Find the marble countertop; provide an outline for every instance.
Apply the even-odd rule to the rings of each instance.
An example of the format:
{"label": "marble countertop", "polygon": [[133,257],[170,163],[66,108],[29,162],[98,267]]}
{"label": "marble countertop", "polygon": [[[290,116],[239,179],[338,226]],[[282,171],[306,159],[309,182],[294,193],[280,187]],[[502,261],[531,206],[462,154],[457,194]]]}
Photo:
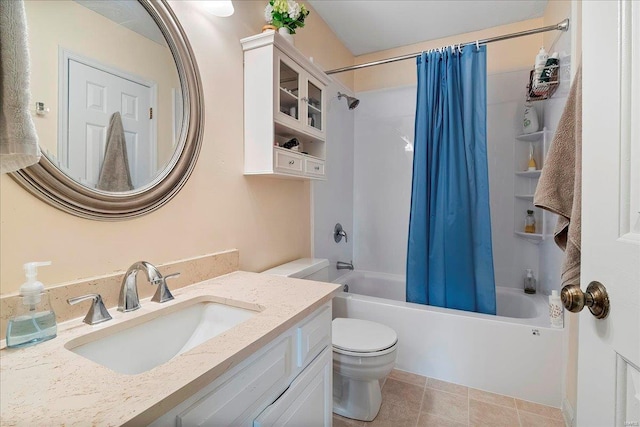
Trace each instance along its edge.
{"label": "marble countertop", "polygon": [[[284,332],[332,298],[339,291],[339,285],[244,272],[235,272],[173,291],[175,300],[162,304],[141,300],[141,309],[124,314],[113,308],[108,309],[114,320],[93,326],[85,325],[81,317],[58,325],[58,336],[54,339],[28,348],[0,350],[0,422],[3,426],[24,425],[114,425],[146,425],[178,404]],[[114,372],[66,349],[65,344],[88,333],[110,328],[121,323],[197,297],[245,308],[260,310],[255,316],[185,353],[149,371],[135,375],[127,375]]]}

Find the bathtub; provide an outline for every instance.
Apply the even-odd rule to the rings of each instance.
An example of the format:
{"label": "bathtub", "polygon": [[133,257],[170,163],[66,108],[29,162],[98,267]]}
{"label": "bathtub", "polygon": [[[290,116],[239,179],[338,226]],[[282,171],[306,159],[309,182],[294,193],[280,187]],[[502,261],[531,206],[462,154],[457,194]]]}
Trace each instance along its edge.
{"label": "bathtub", "polygon": [[550,328],[548,316],[548,297],[541,295],[528,295],[516,288],[496,287],[497,315],[489,315],[405,302],[405,284],[403,276],[359,271],[354,271],[340,277],[334,282],[348,286],[348,292],[343,292],[334,299],[334,317],[349,317],[375,321],[390,326],[397,332],[399,345],[396,368],[441,380],[560,408],[562,398],[563,330]]}

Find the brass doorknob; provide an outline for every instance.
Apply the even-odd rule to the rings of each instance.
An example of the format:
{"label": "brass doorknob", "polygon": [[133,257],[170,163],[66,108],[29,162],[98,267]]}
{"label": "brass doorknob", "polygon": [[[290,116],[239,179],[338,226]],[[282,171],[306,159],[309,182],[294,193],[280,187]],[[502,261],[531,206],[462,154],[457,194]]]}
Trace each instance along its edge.
{"label": "brass doorknob", "polygon": [[609,313],[610,305],[608,294],[605,287],[600,282],[592,281],[588,286],[586,292],[583,292],[578,285],[566,285],[561,291],[561,299],[564,306],[567,310],[575,313],[580,312],[586,305],[595,317],[599,319],[603,319],[607,317]]}

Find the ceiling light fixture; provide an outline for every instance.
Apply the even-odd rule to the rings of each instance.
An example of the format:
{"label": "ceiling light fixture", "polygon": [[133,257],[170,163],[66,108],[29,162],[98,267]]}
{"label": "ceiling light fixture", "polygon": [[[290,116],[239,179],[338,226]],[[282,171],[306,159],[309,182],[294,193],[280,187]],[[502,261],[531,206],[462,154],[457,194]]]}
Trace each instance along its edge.
{"label": "ceiling light fixture", "polygon": [[206,11],[216,16],[221,17],[228,17],[234,14],[234,8],[231,0],[209,0],[204,2],[203,6]]}

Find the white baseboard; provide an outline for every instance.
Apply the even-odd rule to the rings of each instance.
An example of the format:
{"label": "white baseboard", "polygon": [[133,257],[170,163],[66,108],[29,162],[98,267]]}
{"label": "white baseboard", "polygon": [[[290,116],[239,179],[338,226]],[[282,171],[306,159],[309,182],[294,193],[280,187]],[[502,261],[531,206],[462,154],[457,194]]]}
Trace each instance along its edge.
{"label": "white baseboard", "polygon": [[561,406],[561,409],[563,416],[566,427],[575,427],[575,411],[574,409],[566,398],[563,398]]}

